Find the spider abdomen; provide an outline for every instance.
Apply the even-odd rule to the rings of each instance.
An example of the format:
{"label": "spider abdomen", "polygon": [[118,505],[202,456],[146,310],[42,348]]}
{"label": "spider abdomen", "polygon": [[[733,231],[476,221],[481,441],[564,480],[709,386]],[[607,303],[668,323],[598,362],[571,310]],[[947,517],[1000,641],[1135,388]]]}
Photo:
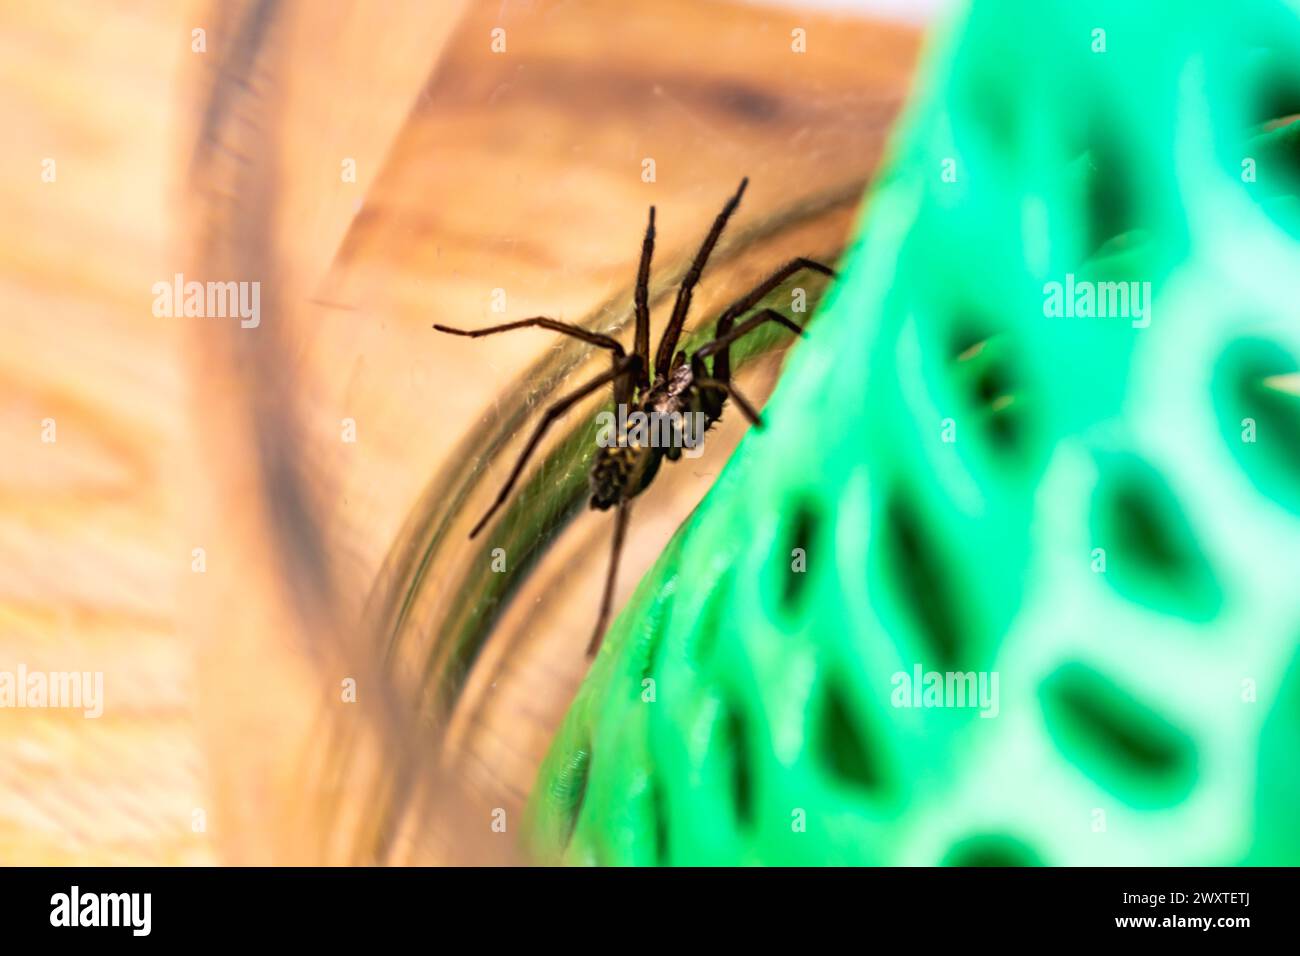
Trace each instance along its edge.
{"label": "spider abdomen", "polygon": [[637,495],[647,486],[657,471],[663,453],[659,448],[625,444],[599,448],[589,473],[589,486],[591,491],[590,506],[597,510],[605,510]]}

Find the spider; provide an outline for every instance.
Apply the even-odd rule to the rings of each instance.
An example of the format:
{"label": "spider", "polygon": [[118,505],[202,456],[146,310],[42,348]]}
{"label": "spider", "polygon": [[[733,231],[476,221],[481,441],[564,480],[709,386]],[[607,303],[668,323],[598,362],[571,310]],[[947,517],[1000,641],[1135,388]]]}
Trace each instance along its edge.
{"label": "spider", "polygon": [[[671,316],[660,340],[651,366],[648,284],[655,239],[655,207],[650,206],[634,294],[635,332],[633,351],[629,355],[615,338],[542,315],[482,329],[465,330],[434,323],[434,330],[461,336],[479,337],[536,326],[576,338],[610,351],[612,368],[582,385],[546,409],[496,498],[468,535],[473,540],[506,500],[547,429],[577,403],[606,385],[612,385],[616,406],[659,416],[703,414],[704,431],[719,420],[727,397],[732,399],[755,429],[764,427],[759,412],[731,383],[730,345],[767,322],[774,322],[801,336],[805,334],[798,324],[771,308],[765,308],[734,324],[796,272],[807,269],[835,278],[834,269],[804,256],[792,259],[726,308],[718,318],[714,338],[689,356],[677,348],[696,284],[727,223],[738,206],[749,182],[746,176],[718,214],[679,287]],[[617,444],[598,447],[589,472],[590,507],[601,511],[617,507],[612,550],[599,613],[587,650],[589,659],[598,651],[608,621],[632,500],[646,489],[656,475],[663,459],[678,460],[683,452],[678,441],[657,445],[629,435],[623,430]]]}

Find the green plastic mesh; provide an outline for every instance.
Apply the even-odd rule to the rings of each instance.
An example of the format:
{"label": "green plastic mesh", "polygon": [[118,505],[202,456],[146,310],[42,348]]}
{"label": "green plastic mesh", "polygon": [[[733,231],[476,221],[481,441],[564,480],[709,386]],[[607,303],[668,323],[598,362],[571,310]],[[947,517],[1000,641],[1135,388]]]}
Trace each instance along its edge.
{"label": "green plastic mesh", "polygon": [[[977,2],[936,40],[844,265],[806,340],[794,348],[760,433],[752,431],[622,613],[554,742],[531,797],[529,841],[539,860],[580,864],[1215,864],[1300,863],[1300,267],[1300,153],[1283,119],[1300,111],[1300,16],[1289,2],[1160,0],[1073,3]],[[906,689],[919,666],[927,692],[930,671],[997,681],[996,708]]]}

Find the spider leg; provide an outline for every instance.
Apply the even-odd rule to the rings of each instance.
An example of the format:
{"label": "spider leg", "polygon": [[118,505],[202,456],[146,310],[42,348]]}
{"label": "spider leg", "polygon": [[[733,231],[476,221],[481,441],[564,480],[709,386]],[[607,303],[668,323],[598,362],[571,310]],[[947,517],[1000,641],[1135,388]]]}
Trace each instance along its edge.
{"label": "spider leg", "polygon": [[604,385],[635,371],[639,363],[635,356],[625,357],[610,370],[590,380],[549,407],[537,425],[494,502],[470,532],[470,539],[475,538],[507,498],[528,460],[549,427],[575,404]]}
{"label": "spider leg", "polygon": [[631,510],[631,502],[624,501],[619,504],[615,519],[614,534],[611,555],[598,618],[586,652],[589,658],[594,657],[602,642],[612,605],[620,560]]}
{"label": "spider leg", "polygon": [[[691,356],[693,379],[696,385],[703,389],[714,389],[722,392],[733,399],[753,425],[759,429],[764,428],[762,418],[755,409],[731,383],[729,365],[723,361],[733,343],[767,322],[776,322],[798,335],[804,335],[803,330],[790,319],[773,309],[763,309],[716,339],[705,344]],[[705,411],[716,418],[721,410],[721,402],[715,406],[710,403],[705,405]],[[703,361],[714,354],[713,374],[709,375]],[[718,374],[720,362],[722,374]]]}
{"label": "spider leg", "polygon": [[[739,298],[720,315],[714,336],[721,339],[729,332],[735,319],[755,306],[796,272],[806,268],[835,279],[836,274],[833,269],[818,261],[802,257],[798,257],[786,263],[747,293]],[[714,377],[730,381],[729,352],[724,347],[714,359]]]}
{"label": "spider leg", "polygon": [[801,336],[805,334],[799,326],[787,317],[773,309],[764,309],[712,341],[705,344],[695,353],[696,357],[703,358],[716,354],[714,366],[714,378],[728,380],[717,374],[717,360],[734,342],[753,331],[766,322],[776,322],[796,334]]}
{"label": "spider leg", "polygon": [[748,182],[747,177],[742,180],[736,193],[731,197],[718,215],[681,284],[671,317],[658,346],[655,362],[655,380],[661,380],[668,375],[672,358],[688,312],[694,288],[728,220],[740,202]]}
{"label": "spider leg", "polygon": [[436,323],[432,327],[439,331],[455,335],[475,338],[523,328],[540,327],[580,339],[596,346],[610,350],[617,361],[624,356],[624,350],[621,344],[610,336],[590,331],[573,324],[542,316],[538,316],[496,326],[474,330],[459,329]]}
{"label": "spider leg", "polygon": [[697,377],[693,380],[697,386],[703,389],[712,389],[721,391],[734,400],[745,416],[756,429],[761,429],[765,427],[761,415],[748,400],[731,383],[708,377]]}
{"label": "spider leg", "polygon": [[649,219],[643,241],[635,292],[635,326],[634,353],[640,357],[642,364],[640,379],[643,386],[649,386],[650,358],[650,318],[648,302],[649,275],[655,240],[655,206],[650,206]]}

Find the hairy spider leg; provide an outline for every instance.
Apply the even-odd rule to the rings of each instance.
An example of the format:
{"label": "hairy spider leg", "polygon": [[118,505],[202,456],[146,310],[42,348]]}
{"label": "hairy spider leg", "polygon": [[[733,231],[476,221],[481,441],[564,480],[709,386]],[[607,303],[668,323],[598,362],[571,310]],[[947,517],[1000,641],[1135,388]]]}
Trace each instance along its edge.
{"label": "hairy spider leg", "polygon": [[655,381],[663,380],[670,372],[670,365],[689,309],[694,288],[727,222],[739,204],[748,183],[747,177],[742,180],[736,193],[731,197],[718,215],[681,284],[669,322],[663,333],[656,353],[655,368]]}
{"label": "hairy spider leg", "polygon": [[[649,218],[643,241],[634,297],[635,307],[635,324],[634,353],[640,357],[642,364],[641,372],[637,382],[643,389],[650,385],[650,336],[649,279],[655,239],[655,208],[652,204],[649,210]],[[625,403],[628,396],[621,396],[618,403]]]}
{"label": "hairy spider leg", "polygon": [[433,328],[442,332],[467,337],[476,338],[524,328],[539,327],[580,339],[596,346],[610,350],[614,355],[616,362],[624,357],[624,349],[618,341],[609,336],[588,330],[576,325],[542,316],[538,316],[500,325],[474,330],[461,329],[434,323]]}
{"label": "hairy spider leg", "polygon": [[[729,333],[735,320],[741,315],[753,308],[797,271],[809,269],[833,278],[837,275],[832,268],[809,258],[799,257],[786,263],[748,292],[739,298],[720,315],[716,326],[715,339],[721,339]],[[730,381],[731,374],[729,349],[723,346],[714,358],[712,376],[722,381]]]}
{"label": "hairy spider leg", "polygon": [[594,657],[602,642],[609,616],[611,612],[620,561],[631,511],[631,501],[624,501],[619,504],[615,518],[612,548],[599,614],[592,637],[589,642],[586,653],[589,658]]}
{"label": "hairy spider leg", "polygon": [[[805,334],[802,328],[786,316],[771,308],[766,308],[751,316],[743,322],[700,347],[694,355],[699,358],[706,358],[728,349],[734,342],[753,331],[766,322],[776,322],[800,337]],[[714,377],[721,378],[715,372]]]}
{"label": "hairy spider leg", "polygon": [[509,476],[492,505],[470,532],[470,539],[475,538],[507,498],[527,462],[549,427],[575,404],[602,386],[629,374],[635,374],[639,365],[639,358],[634,355],[623,357],[612,369],[589,381],[557,401],[546,410],[516,462]]}
{"label": "hairy spider leg", "polygon": [[[721,354],[738,340],[768,322],[776,322],[797,335],[804,335],[803,330],[789,318],[772,309],[765,309],[753,315],[718,338],[702,346],[691,358],[693,382],[702,389],[719,391],[734,400],[749,421],[759,430],[764,426],[761,416],[729,379],[723,379],[715,374],[710,377],[703,361],[715,353]],[[706,404],[706,411],[716,418],[721,412],[721,402]],[[716,371],[717,360],[715,356],[714,366]]]}

